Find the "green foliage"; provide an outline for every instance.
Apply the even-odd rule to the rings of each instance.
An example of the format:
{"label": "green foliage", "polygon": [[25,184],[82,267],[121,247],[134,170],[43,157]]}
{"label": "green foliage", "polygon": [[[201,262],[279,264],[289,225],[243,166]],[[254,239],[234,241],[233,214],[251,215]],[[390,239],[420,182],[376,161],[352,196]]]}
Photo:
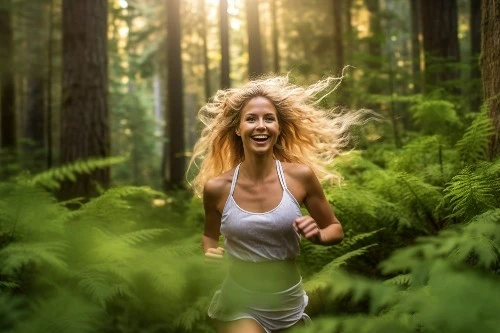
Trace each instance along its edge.
{"label": "green foliage", "polygon": [[456,129],[460,122],[456,112],[455,106],[450,102],[443,100],[424,100],[410,108],[415,122],[421,129],[424,134],[445,134]]}
{"label": "green foliage", "polygon": [[59,167],[53,168],[38,174],[29,179],[28,182],[34,185],[40,185],[50,189],[58,189],[60,186],[60,182],[67,180],[76,181],[76,176],[79,174],[89,174],[93,171],[100,168],[106,167],[124,162],[126,159],[123,157],[111,157],[107,158],[98,158],[76,161],[70,164]]}
{"label": "green foliage", "polygon": [[465,164],[471,164],[477,161],[486,160],[487,158],[487,151],[490,138],[493,133],[493,125],[485,110],[484,109],[481,113],[477,114],[472,123],[467,129],[462,138],[457,142],[456,147],[459,153],[461,161]]}
{"label": "green foliage", "polygon": [[449,201],[453,212],[449,217],[457,217],[463,220],[468,221],[473,217],[491,208],[500,207],[500,202],[499,198],[500,190],[500,160],[493,163],[484,162],[480,163],[473,167],[469,165],[465,168],[456,176],[452,180],[445,190],[445,199]]}

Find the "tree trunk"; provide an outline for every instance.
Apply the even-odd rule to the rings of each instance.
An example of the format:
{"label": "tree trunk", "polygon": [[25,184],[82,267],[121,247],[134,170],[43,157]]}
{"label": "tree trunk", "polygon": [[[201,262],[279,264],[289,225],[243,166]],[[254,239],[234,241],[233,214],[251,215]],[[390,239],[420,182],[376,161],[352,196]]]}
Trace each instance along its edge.
{"label": "tree trunk", "polygon": [[422,91],[422,84],[421,59],[421,14],[420,9],[419,0],[410,0],[411,16],[411,22],[412,46],[411,50],[412,58],[412,72],[414,89],[413,90],[416,94]]}
{"label": "tree trunk", "polygon": [[[168,167],[168,171],[164,176],[164,186],[165,190],[170,190],[184,187],[185,159],[185,143],[183,89],[182,67],[181,56],[181,37],[180,14],[180,0],[167,0],[167,86],[167,117],[166,122],[167,126],[166,141],[165,145],[168,145],[168,149],[164,149],[164,159],[167,163]],[[168,150],[168,155],[165,154]]]}
{"label": "tree trunk", "polygon": [[210,71],[208,55],[207,31],[207,26],[205,4],[205,0],[199,0],[200,16],[200,21],[201,25],[200,30],[200,35],[202,39],[202,46],[203,50],[202,52],[204,71],[204,80],[205,102],[209,99],[211,95],[210,78]]}
{"label": "tree trunk", "polygon": [[280,56],[278,38],[279,33],[278,33],[277,10],[277,6],[276,4],[277,0],[271,0],[271,10],[272,32],[272,37],[273,59],[273,70],[276,74],[280,73]]}
{"label": "tree trunk", "polygon": [[28,35],[31,40],[27,45],[27,65],[28,69],[26,78],[27,82],[27,90],[24,121],[23,128],[23,137],[28,140],[22,145],[23,155],[27,157],[23,159],[30,163],[23,165],[33,171],[37,172],[42,170],[45,165],[44,151],[45,143],[45,91],[46,84],[44,74],[43,51],[46,46],[44,33],[45,29],[44,22],[45,5],[38,1],[36,1],[31,4],[37,14],[33,16],[28,25]]}
{"label": "tree trunk", "polygon": [[49,17],[48,48],[48,61],[47,84],[47,94],[46,129],[47,168],[51,168],[53,163],[53,155],[52,142],[53,144],[52,122],[53,118],[52,113],[52,90],[53,68],[53,53],[54,23],[54,0],[49,0]]}
{"label": "tree trunk", "polygon": [[472,88],[470,95],[471,96],[470,105],[471,111],[479,111],[481,103],[482,90],[481,79],[481,72],[479,63],[479,59],[481,51],[481,0],[470,0],[470,18],[471,60],[471,64],[470,76]]}
{"label": "tree trunk", "polygon": [[351,14],[352,6],[352,0],[345,0],[345,4],[344,8],[346,20],[345,21],[345,29],[347,37],[347,47],[346,54],[348,61],[348,63],[352,61],[353,45],[354,35],[352,27],[352,12]]}
{"label": "tree trunk", "polygon": [[345,64],[344,55],[343,37],[342,26],[342,0],[332,0],[333,17],[334,33],[334,39],[335,61],[335,69],[337,72],[342,70]]}
{"label": "tree trunk", "polygon": [[[61,150],[60,163],[64,164],[91,158],[103,158],[109,156],[110,146],[109,120],[107,103],[108,89],[107,27],[107,17],[108,9],[107,0],[63,0],[63,74],[62,91],[61,134],[60,138]],[[109,184],[110,178],[109,168],[102,168],[87,175],[79,176],[74,183],[65,182],[62,186],[60,193],[61,198],[86,197],[97,194],[98,188],[95,183],[106,188]]]}
{"label": "tree trunk", "polygon": [[[365,0],[365,4],[370,13],[370,18],[369,20],[371,36],[367,39],[368,43],[368,49],[369,57],[367,63],[367,69],[373,71],[374,74],[381,69],[383,60],[382,51],[382,28],[380,16],[380,5],[379,0]],[[380,84],[380,78],[376,75],[371,75],[371,77],[367,78],[367,88],[369,93],[376,94],[384,93],[384,86]]]}
{"label": "tree trunk", "polygon": [[489,155],[492,160],[500,154],[500,40],[499,36],[500,26],[500,0],[483,0],[482,5],[482,24],[481,47],[482,51],[481,60],[481,67],[483,80],[484,94],[484,98],[488,108],[488,112],[494,126],[494,133],[491,139],[489,149]]}
{"label": "tree trunk", "polygon": [[228,4],[227,0],[220,0],[219,14],[220,26],[220,34],[221,56],[221,67],[220,88],[223,89],[229,88],[231,84],[230,81],[230,66],[229,43],[229,29],[228,14],[227,10],[228,8]]}
{"label": "tree trunk", "polygon": [[[442,85],[444,81],[456,79],[459,75],[456,66],[459,62],[459,47],[457,29],[457,22],[458,18],[457,11],[457,0],[421,0],[422,29],[423,35],[423,42],[425,54],[425,90],[431,89]],[[456,89],[451,88],[450,91],[457,93]]]}
{"label": "tree trunk", "polygon": [[248,51],[249,57],[248,72],[249,78],[254,78],[262,75],[264,71],[263,67],[261,41],[259,17],[259,0],[246,0],[247,23],[248,41]]}
{"label": "tree trunk", "polygon": [[1,117],[0,121],[1,127],[0,148],[15,152],[17,142],[16,131],[15,89],[13,70],[13,37],[11,9],[11,2],[9,1],[3,9],[0,9],[0,59],[3,59],[0,63],[0,112]]}

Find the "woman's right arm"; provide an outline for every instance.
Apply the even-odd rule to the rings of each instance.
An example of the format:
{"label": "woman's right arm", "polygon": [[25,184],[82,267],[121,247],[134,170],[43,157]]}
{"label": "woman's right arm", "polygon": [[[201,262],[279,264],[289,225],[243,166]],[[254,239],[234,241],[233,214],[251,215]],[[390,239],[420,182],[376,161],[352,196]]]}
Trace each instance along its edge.
{"label": "woman's right arm", "polygon": [[220,198],[221,189],[217,181],[213,179],[205,183],[203,194],[203,201],[205,214],[204,223],[204,230],[202,238],[202,245],[205,256],[215,258],[223,258],[224,249],[218,246],[220,233],[221,213],[218,209],[218,202]]}

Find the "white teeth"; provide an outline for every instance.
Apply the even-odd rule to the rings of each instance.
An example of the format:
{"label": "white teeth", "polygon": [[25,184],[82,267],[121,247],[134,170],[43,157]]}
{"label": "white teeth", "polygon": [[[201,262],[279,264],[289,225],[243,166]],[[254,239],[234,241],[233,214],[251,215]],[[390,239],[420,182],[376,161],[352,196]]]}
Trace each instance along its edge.
{"label": "white teeth", "polygon": [[258,136],[253,136],[253,138],[260,139],[266,139],[269,137],[265,135],[256,135]]}

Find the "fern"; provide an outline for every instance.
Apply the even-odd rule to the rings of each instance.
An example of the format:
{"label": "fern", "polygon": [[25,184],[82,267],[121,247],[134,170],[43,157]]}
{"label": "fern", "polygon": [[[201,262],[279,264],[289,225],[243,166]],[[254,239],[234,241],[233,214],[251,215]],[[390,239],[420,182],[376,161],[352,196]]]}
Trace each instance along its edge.
{"label": "fern", "polygon": [[63,258],[64,249],[68,246],[62,242],[41,242],[39,243],[12,243],[0,250],[0,260],[2,263],[0,270],[1,274],[13,275],[25,265],[33,263],[39,265],[46,265],[51,268],[63,271],[67,271],[67,265]]}
{"label": "fern", "polygon": [[419,125],[424,133],[437,133],[446,134],[450,129],[450,127],[455,127],[460,124],[455,107],[452,103],[444,100],[423,100],[422,102],[415,105],[410,108],[412,112],[416,124]]}
{"label": "fern", "polygon": [[445,193],[445,199],[449,201],[452,208],[452,213],[449,217],[457,217],[465,220],[469,220],[474,216],[498,205],[495,194],[498,190],[498,181],[491,182],[491,178],[480,172],[476,172],[473,167],[469,166],[462,170],[462,172],[453,178],[451,182],[444,191]]}
{"label": "fern", "polygon": [[479,161],[487,159],[487,150],[490,139],[494,131],[492,121],[484,110],[480,113],[479,113],[474,120],[461,139],[457,142],[456,147],[459,153],[461,161],[465,164],[470,164]]}
{"label": "fern", "polygon": [[51,189],[60,189],[60,183],[65,180],[75,181],[78,174],[91,174],[94,170],[107,167],[124,162],[127,158],[123,157],[109,157],[107,158],[93,158],[85,160],[74,161],[73,163],[50,169],[34,176],[29,179],[29,184],[42,186]]}

